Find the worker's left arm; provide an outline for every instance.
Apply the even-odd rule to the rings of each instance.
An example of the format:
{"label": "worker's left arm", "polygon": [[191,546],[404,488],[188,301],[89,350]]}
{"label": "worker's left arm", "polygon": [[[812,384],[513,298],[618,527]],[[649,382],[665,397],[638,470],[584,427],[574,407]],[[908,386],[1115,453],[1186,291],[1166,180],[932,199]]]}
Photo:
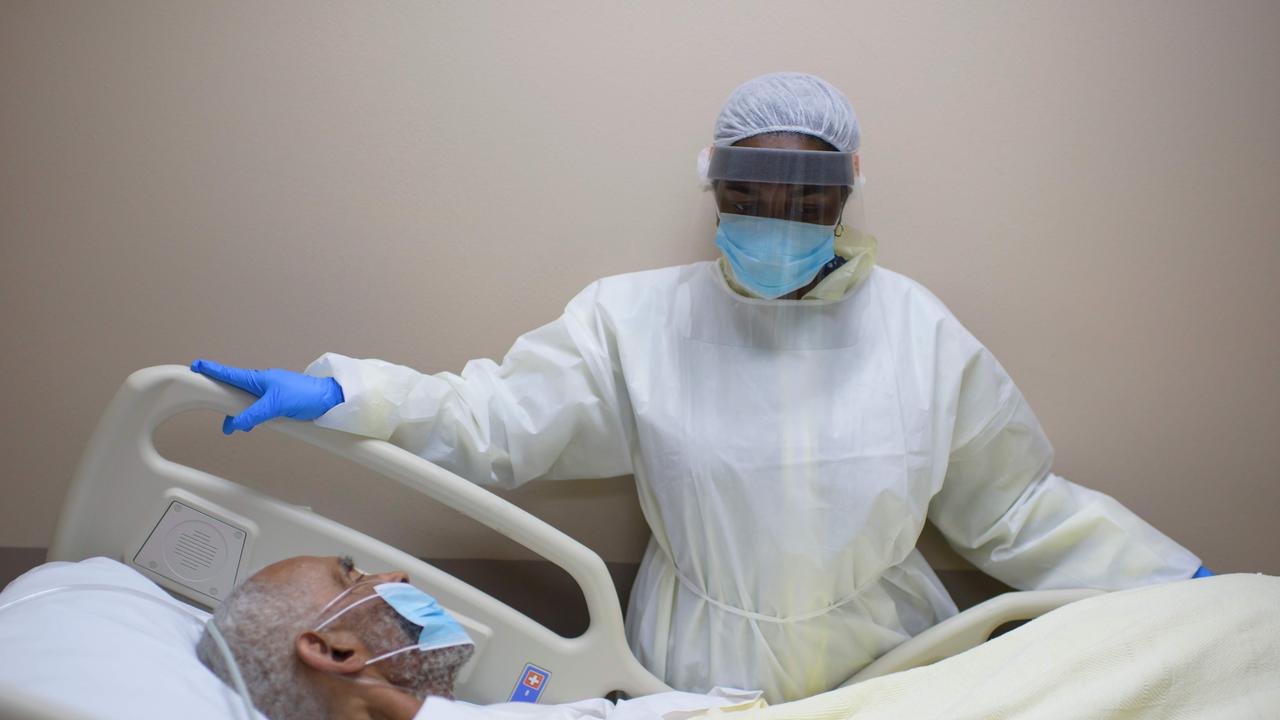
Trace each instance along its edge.
{"label": "worker's left arm", "polygon": [[1201,566],[1199,559],[1109,496],[1075,484],[1051,472],[1053,450],[1030,407],[998,361],[985,347],[972,340],[954,401],[955,423],[945,481],[930,503],[929,516],[959,554],[990,575],[1018,589],[1089,587],[1111,590],[1190,578]]}

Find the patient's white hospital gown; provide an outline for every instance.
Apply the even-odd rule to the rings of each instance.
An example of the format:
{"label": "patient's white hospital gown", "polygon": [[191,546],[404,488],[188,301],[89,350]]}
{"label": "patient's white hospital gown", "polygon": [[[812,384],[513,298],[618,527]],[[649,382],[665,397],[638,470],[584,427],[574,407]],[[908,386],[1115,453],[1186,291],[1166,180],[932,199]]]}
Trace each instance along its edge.
{"label": "patient's white hospital gown", "polygon": [[1053,450],[1021,393],[991,353],[926,289],[902,275],[878,267],[841,299],[792,301],[751,299],[734,293],[713,261],[601,279],[573,298],[560,318],[519,338],[501,363],[475,359],[460,373],[424,374],[404,366],[326,353],[306,372],[338,379],[347,400],[316,420],[318,425],[386,439],[477,483],[510,488],[534,479],[634,476],[652,537],[633,590],[627,621],[628,640],[642,663],[674,688],[703,692],[715,686],[760,688],[771,702],[808,696],[835,687],[882,653],[956,612],[954,603],[915,546],[926,521],[931,520],[960,554],[993,576],[1017,588],[1123,588],[1188,578],[1201,565],[1196,557],[1110,498],[1051,473]]}

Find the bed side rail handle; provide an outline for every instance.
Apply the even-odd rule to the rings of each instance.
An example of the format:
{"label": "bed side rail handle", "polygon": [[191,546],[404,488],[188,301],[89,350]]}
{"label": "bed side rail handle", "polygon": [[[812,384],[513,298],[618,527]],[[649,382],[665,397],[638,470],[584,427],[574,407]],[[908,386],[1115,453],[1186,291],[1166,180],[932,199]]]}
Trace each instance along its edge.
{"label": "bed side rail handle", "polygon": [[842,687],[885,675],[927,665],[971,649],[987,641],[993,631],[1005,623],[1033,619],[1064,605],[1101,594],[1103,591],[1091,589],[1061,589],[1006,593],[981,603],[926,630],[883,655],[852,676]]}
{"label": "bed side rail handle", "polygon": [[[589,647],[619,652],[630,661],[625,673],[630,685],[642,687],[647,692],[660,692],[669,689],[640,665],[628,649],[622,627],[622,610],[606,565],[597,553],[546,522],[497,495],[402,448],[383,441],[322,428],[308,422],[276,421],[265,424],[273,429],[357,463],[444,504],[524,546],[567,571],[582,589],[589,615],[589,627],[583,635],[562,641],[584,650]],[[129,426],[148,452],[155,453],[151,440],[157,427],[172,416],[192,410],[211,410],[235,416],[257,399],[252,395],[202,376],[179,364],[143,368],[131,374],[111,401],[91,439],[68,492],[77,494],[79,485],[93,481],[95,467],[110,462],[118,433],[107,432],[112,424]],[[58,522],[50,557],[59,556],[59,549],[71,545],[75,519],[64,514]]]}

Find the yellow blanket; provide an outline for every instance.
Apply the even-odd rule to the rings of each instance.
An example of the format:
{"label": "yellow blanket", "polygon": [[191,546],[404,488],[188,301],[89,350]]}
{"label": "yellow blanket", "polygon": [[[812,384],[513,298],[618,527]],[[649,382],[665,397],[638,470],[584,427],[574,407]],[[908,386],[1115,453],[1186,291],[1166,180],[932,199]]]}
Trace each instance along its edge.
{"label": "yellow blanket", "polygon": [[700,715],[725,720],[871,720],[881,718],[985,718],[1112,718],[1116,719],[1223,718],[1280,718],[1280,578],[1242,574],[1212,577],[1109,594],[1070,604],[970,651],[935,664],[879,678],[798,701],[767,707],[762,702],[737,709],[716,709]]}

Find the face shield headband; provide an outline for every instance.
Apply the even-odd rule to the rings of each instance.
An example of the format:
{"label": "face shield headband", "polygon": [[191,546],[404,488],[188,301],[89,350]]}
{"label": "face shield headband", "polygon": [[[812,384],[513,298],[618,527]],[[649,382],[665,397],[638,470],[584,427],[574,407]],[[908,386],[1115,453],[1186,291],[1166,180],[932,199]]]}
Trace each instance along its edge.
{"label": "face shield headband", "polygon": [[711,149],[707,174],[709,180],[743,181],[795,185],[855,187],[857,181],[854,164],[854,152],[798,150],[717,145]]}

